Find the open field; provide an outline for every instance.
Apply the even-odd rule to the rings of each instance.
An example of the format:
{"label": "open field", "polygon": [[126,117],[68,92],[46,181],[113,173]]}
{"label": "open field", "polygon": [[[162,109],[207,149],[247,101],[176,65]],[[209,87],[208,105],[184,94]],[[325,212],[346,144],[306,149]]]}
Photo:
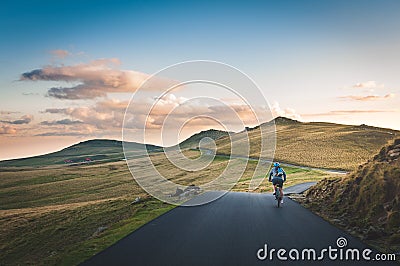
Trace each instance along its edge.
{"label": "open field", "polygon": [[[0,261],[5,264],[75,264],[105,248],[140,226],[172,208],[173,207],[153,199],[145,194],[134,182],[123,161],[107,164],[70,167],[62,166],[55,168],[24,169],[8,171],[5,167],[0,170],[0,224],[1,232],[0,236],[1,248]],[[138,204],[130,204],[139,195],[144,200]]]}
{"label": "open field", "polygon": [[[125,162],[117,162],[92,165],[22,168],[0,168],[0,226],[1,230],[0,239],[1,246],[0,261],[4,264],[27,264],[44,265],[63,264],[74,265],[93,255],[159,215],[171,209],[172,205],[165,204],[149,196],[135,183],[130,174]],[[165,155],[155,154],[151,156],[153,162],[162,172],[183,187],[193,183],[197,185],[208,181],[223,170],[227,163],[227,159],[217,157],[206,170],[209,175],[177,170],[175,166],[167,162]],[[330,176],[321,172],[290,168],[285,168],[289,176],[287,185],[317,180]],[[249,181],[256,163],[250,161],[243,176],[234,187],[233,191],[248,191]],[[261,187],[256,192],[271,191],[271,187],[265,179]],[[197,158],[198,152],[194,151],[187,151],[186,156],[190,158]],[[140,196],[143,200],[137,204],[131,204],[134,199]]]}
{"label": "open field", "polygon": [[[400,135],[400,132],[395,130],[372,127],[363,125],[359,126],[315,122],[311,123],[304,123],[284,118],[275,118],[276,128],[276,141],[275,160],[301,165],[322,168],[346,170],[352,170],[374,156],[380,149],[380,148]],[[267,138],[271,137],[274,128],[268,123],[247,131],[250,142],[250,156],[255,157],[259,157],[261,146],[261,135]],[[229,137],[223,137],[216,141],[219,154],[230,154],[231,150],[231,142]],[[232,135],[232,139],[238,146],[245,145],[246,131]]]}
{"label": "open field", "polygon": [[[207,167],[202,170],[193,172],[180,169],[175,166],[166,158],[164,154],[154,154],[151,158],[158,171],[164,176],[170,176],[175,183],[182,185],[182,188],[192,184],[199,185],[207,183],[217,178],[224,170],[228,164],[228,157],[216,156],[212,163]],[[317,181],[323,178],[338,176],[337,174],[333,174],[322,171],[303,169],[292,167],[283,167],[288,175],[288,179],[285,185],[289,186],[301,183],[313,181]],[[254,174],[255,169],[257,165],[257,161],[248,161],[247,165],[243,174],[239,178],[232,188],[233,191],[253,192],[249,189],[250,181]],[[254,176],[259,179],[264,178],[266,179],[261,184],[254,192],[270,192],[272,190],[267,178],[265,176],[265,174]],[[194,150],[188,150],[184,152],[186,156],[191,159],[198,158],[201,152]],[[245,163],[246,161],[242,159],[233,159],[233,161]],[[242,166],[242,163],[237,165]]]}
{"label": "open field", "polygon": [[[0,261],[4,264],[76,264],[98,252],[159,215],[174,207],[149,196],[133,179],[123,158],[121,142],[106,140],[94,140],[75,145],[56,153],[25,159],[0,162]],[[399,131],[363,126],[353,126],[324,123],[304,123],[282,118],[277,120],[277,140],[276,159],[285,162],[315,167],[349,170],[373,157],[383,145],[399,135]],[[164,154],[156,152],[159,147],[147,146],[152,151],[150,157],[155,169],[182,189],[189,185],[207,184],[223,173],[228,164],[227,157],[218,156],[199,171],[185,170],[172,164]],[[234,159],[232,171],[227,175],[233,191],[249,191],[249,185],[257,164],[255,161],[249,161],[242,176],[235,172],[244,165],[244,159]],[[196,148],[199,140],[205,134],[217,139],[218,154],[230,154],[230,137],[242,146],[245,132],[227,135],[222,132],[206,131],[185,142],[185,147]],[[322,171],[302,169],[293,167],[284,167],[288,175],[287,186],[304,182],[324,180],[336,180],[338,176]],[[250,153],[252,157],[257,157],[260,151],[260,127],[247,130],[251,141]],[[64,164],[63,159],[73,158],[79,162],[87,156],[93,157],[94,161],[83,164]],[[143,173],[147,171],[145,167],[141,169],[142,158],[139,154],[128,161]],[[199,150],[186,150],[183,155],[193,160],[199,159],[200,154]],[[254,192],[272,191],[271,187],[266,178]],[[265,124],[260,126],[267,132],[271,125]],[[136,204],[132,204],[136,197],[141,197],[142,201]],[[259,174],[254,178],[265,178],[263,174]],[[174,193],[176,187],[172,187],[169,193]]]}

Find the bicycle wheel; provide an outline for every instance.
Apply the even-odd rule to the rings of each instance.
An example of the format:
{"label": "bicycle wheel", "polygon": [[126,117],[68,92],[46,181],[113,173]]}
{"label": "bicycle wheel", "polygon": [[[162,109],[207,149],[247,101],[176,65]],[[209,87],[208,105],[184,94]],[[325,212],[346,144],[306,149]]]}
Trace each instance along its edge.
{"label": "bicycle wheel", "polygon": [[279,189],[276,189],[275,193],[276,193],[277,206],[279,209],[281,201],[281,197]]}

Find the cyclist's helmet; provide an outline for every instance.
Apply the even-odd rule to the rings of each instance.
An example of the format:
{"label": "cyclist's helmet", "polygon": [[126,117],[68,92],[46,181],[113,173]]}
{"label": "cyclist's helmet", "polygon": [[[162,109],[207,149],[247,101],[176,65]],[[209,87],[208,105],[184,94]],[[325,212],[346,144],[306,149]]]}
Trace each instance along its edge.
{"label": "cyclist's helmet", "polygon": [[279,162],[275,162],[274,165],[274,167],[279,167],[280,166]]}

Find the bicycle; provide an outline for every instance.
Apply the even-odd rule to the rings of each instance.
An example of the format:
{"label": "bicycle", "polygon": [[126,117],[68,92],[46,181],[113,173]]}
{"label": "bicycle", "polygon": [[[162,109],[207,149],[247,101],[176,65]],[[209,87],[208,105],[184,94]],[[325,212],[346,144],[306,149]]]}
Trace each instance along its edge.
{"label": "bicycle", "polygon": [[280,190],[278,186],[275,186],[275,200],[277,200],[277,206],[279,209],[281,204],[282,198],[282,194],[281,196]]}

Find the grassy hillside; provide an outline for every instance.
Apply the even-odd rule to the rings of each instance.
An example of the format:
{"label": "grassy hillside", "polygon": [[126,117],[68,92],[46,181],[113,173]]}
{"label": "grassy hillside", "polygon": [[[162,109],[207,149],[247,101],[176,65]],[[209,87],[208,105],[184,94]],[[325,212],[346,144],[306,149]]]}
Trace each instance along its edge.
{"label": "grassy hillside", "polygon": [[357,169],[348,176],[340,178],[329,178],[323,180],[307,192],[305,204],[310,208],[334,223],[346,229],[352,233],[364,239],[369,243],[389,252],[399,252],[400,246],[400,139],[397,139],[393,144],[385,147],[371,160]]}
{"label": "grassy hillside", "polygon": [[[145,193],[134,181],[124,161],[72,166],[61,165],[50,167],[0,167],[0,265],[11,265],[31,264],[36,265],[76,265],[83,260],[92,256],[159,215],[174,207],[154,199]],[[223,171],[228,162],[226,158],[217,158],[206,168],[200,172],[177,169],[162,153],[152,153],[151,158],[157,169],[183,189],[190,184],[199,184],[210,181]],[[313,180],[319,180],[329,175],[323,172],[285,167],[290,179],[290,185]],[[250,180],[256,166],[256,162],[250,162],[241,178],[234,187],[233,191],[248,191]],[[271,184],[265,180],[257,192],[271,191]],[[199,156],[199,151],[185,151],[186,157],[195,158]],[[136,197],[141,197],[142,201],[137,204],[132,204]],[[140,166],[140,158],[136,158],[137,165]]]}
{"label": "grassy hillside", "polygon": [[[352,170],[378,152],[381,147],[400,135],[400,131],[373,127],[363,125],[357,126],[318,122],[304,123],[283,117],[279,117],[274,120],[276,127],[276,141],[275,160],[296,164],[315,167],[348,170]],[[34,166],[59,164],[84,162],[88,157],[94,162],[108,162],[122,160],[124,156],[121,141],[111,140],[91,140],[82,142],[57,152],[39,156],[14,160],[0,161],[0,167],[23,166]],[[208,137],[215,140],[220,154],[231,154],[231,140],[238,146],[240,151],[244,151],[248,134],[250,141],[250,156],[258,157],[262,148],[261,143],[261,134],[268,139],[271,135],[274,128],[271,122],[237,133],[229,133],[217,130],[208,130],[195,134],[178,145],[183,149],[197,148],[201,139]],[[129,147],[131,155],[136,156],[135,150],[142,150],[143,144],[131,142]],[[152,145],[146,145],[148,151],[159,151],[160,147]]]}
{"label": "grassy hillside", "polygon": [[[117,161],[123,159],[124,157],[122,146],[122,142],[116,140],[96,139],[94,140],[84,141],[56,152],[38,156],[26,158],[12,160],[0,161],[0,167],[37,166],[46,165],[65,164],[67,160],[67,164],[76,163],[74,164],[85,162],[88,157],[93,162],[104,162]],[[133,142],[125,142],[130,151],[134,154],[136,150],[142,150],[144,145]],[[155,151],[160,149],[160,147],[152,145],[146,145],[147,151]]]}
{"label": "grassy hillside", "polygon": [[[25,264],[46,265],[63,264],[74,265],[98,252],[150,220],[173,207],[150,197],[134,182],[125,162],[121,161],[123,157],[121,142],[110,140],[93,140],[80,143],[54,153],[30,158],[0,162],[0,264]],[[399,223],[399,164],[398,157],[400,145],[399,141],[393,145],[385,148],[373,160],[361,167],[347,179],[335,177],[324,172],[285,167],[290,177],[287,185],[326,178],[308,196],[326,205],[316,205],[310,207],[326,206],[335,218],[355,228],[364,228],[366,237],[373,238],[383,232],[377,230],[374,224],[384,228],[383,234],[389,234],[384,238],[380,237],[373,241],[387,240],[392,245],[398,245],[400,231],[395,230]],[[304,123],[284,118],[277,118],[277,160],[318,167],[352,169],[359,162],[365,162],[385,144],[399,134],[399,131],[363,126],[353,126],[324,123]],[[159,172],[183,188],[191,184],[197,185],[207,183],[222,173],[228,163],[226,158],[216,157],[212,163],[201,171],[186,171],[175,167],[162,153],[158,153],[159,147],[147,145],[154,165]],[[185,156],[192,159],[200,157],[200,151],[188,149],[197,147],[200,139],[207,137],[215,139],[220,153],[230,153],[229,136],[225,132],[210,130],[195,135],[180,144],[186,149]],[[244,135],[248,133],[251,140],[251,155],[256,157],[260,151],[260,127],[267,132],[271,127],[271,122],[252,129],[231,135],[232,140],[242,145]],[[233,188],[234,191],[247,191],[257,162],[249,162],[245,172]],[[341,208],[343,195],[351,195],[350,204],[344,213]],[[80,162],[88,157],[95,161],[88,164],[64,164],[65,159]],[[265,179],[257,192],[271,191],[270,185]],[[143,144],[131,143],[133,154],[138,147],[143,149]],[[317,197],[327,192],[334,200]],[[133,163],[140,168],[141,159],[139,155]],[[137,204],[131,203],[138,196],[143,200]],[[345,216],[354,212],[356,219]],[[357,213],[357,208],[365,212]]]}
{"label": "grassy hillside", "polygon": [[[42,265],[51,265],[62,264],[75,265],[83,259],[87,258],[108,246],[140,226],[173,207],[151,198],[138,186],[134,182],[124,161],[93,165],[81,165],[74,167],[60,166],[52,168],[45,167],[25,168],[0,168],[0,261],[0,265],[19,265],[23,264]],[[138,204],[130,204],[136,197],[140,197],[144,200]]]}
{"label": "grassy hillside", "polygon": [[197,148],[199,145],[200,140],[207,137],[216,140],[223,137],[227,136],[230,134],[227,132],[213,129],[209,129],[211,130],[202,131],[193,135],[187,139],[178,144],[182,150],[183,149],[193,148]]}
{"label": "grassy hillside", "polygon": [[[304,123],[289,119],[280,117],[275,119],[277,137],[276,142],[275,160],[296,164],[315,167],[350,170],[365,162],[380,150],[380,148],[400,135],[400,131],[373,127],[363,125],[358,126],[316,122]],[[247,131],[251,143],[250,152],[251,156],[258,157],[260,153],[261,145],[261,127],[263,131],[263,137],[267,137],[273,129],[270,123],[266,123]],[[218,153],[225,154],[230,154],[231,146],[229,138],[224,137],[216,141],[218,148]],[[233,135],[234,142],[239,143],[243,143],[246,136],[244,131]]]}

